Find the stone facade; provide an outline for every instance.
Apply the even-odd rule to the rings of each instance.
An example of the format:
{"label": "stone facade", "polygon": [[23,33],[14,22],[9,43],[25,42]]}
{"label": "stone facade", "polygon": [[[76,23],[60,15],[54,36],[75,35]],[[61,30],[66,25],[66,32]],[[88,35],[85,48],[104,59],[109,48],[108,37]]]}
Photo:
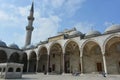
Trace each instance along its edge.
{"label": "stone facade", "polygon": [[[27,34],[26,37],[30,36],[30,37],[26,39],[25,47],[22,50],[15,46],[17,45],[7,46],[6,45],[4,42],[0,41],[0,61],[1,63],[8,62],[12,62],[23,63],[24,65],[23,72],[37,72],[61,74],[64,73],[72,73],[76,72],[85,73],[101,73],[103,72],[107,74],[119,74],[120,72],[120,29],[120,25],[116,24],[111,26],[105,30],[105,32],[101,34],[99,31],[91,31],[86,34],[84,34],[78,31],[74,28],[70,30],[66,30],[62,32],[61,32],[55,36],[48,38],[48,40],[44,41],[39,41],[41,42],[37,44],[39,45],[29,45],[31,41],[31,37],[33,28],[32,26],[34,18],[33,15],[34,11],[33,10],[33,3],[32,5],[30,15],[29,19],[28,17],[29,23],[30,31],[29,31],[31,34]],[[28,28],[27,31],[28,32]]]}

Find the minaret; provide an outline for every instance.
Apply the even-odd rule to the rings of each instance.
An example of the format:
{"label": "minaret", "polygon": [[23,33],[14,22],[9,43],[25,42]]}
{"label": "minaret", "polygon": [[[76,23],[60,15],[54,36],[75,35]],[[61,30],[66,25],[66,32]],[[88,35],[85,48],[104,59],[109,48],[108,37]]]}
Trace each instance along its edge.
{"label": "minaret", "polygon": [[33,14],[34,16],[34,2],[32,2],[31,10],[30,11],[30,15],[28,17],[28,26],[26,26],[26,37],[25,46],[27,46],[31,44],[32,30],[33,32],[34,28],[32,25],[33,25],[34,18]]}

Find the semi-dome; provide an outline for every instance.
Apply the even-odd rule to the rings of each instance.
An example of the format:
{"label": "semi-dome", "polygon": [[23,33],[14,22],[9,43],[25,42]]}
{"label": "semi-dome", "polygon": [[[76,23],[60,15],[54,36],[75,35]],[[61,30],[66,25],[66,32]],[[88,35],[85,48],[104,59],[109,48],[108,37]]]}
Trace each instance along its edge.
{"label": "semi-dome", "polygon": [[100,35],[102,34],[98,31],[94,30],[93,31],[89,31],[86,35],[86,37],[90,36],[89,37],[91,36],[93,36],[91,37]]}
{"label": "semi-dome", "polygon": [[3,47],[7,47],[6,43],[0,40],[0,46]]}
{"label": "semi-dome", "polygon": [[111,26],[106,29],[105,32],[106,33],[117,31],[120,31],[120,24],[115,24]]}
{"label": "semi-dome", "polygon": [[19,49],[18,45],[17,45],[13,43],[14,44],[10,44],[8,47],[16,49]]}
{"label": "semi-dome", "polygon": [[73,31],[68,34],[70,35],[74,35],[79,36],[84,35],[79,31]]}

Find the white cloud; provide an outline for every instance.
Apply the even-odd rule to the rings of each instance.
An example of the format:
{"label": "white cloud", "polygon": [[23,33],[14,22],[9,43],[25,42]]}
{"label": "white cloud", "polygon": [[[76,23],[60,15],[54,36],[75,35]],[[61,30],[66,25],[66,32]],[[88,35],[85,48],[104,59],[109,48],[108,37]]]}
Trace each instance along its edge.
{"label": "white cloud", "polygon": [[106,21],[104,24],[107,28],[108,27],[112,25],[114,23]]}
{"label": "white cloud", "polygon": [[86,0],[67,0],[65,3],[65,7],[64,8],[66,12],[68,15],[69,16],[73,16],[76,12],[77,10],[81,8],[83,4]]}
{"label": "white cloud", "polygon": [[9,17],[4,11],[0,11],[0,21],[7,20],[9,19]]}
{"label": "white cloud", "polygon": [[39,6],[40,4],[39,8],[40,6],[43,14],[44,15],[45,14],[49,15],[50,14],[57,14],[55,13],[57,12],[61,12],[59,13],[57,13],[58,14],[56,15],[61,15],[70,17],[74,15],[76,12],[77,11],[81,8],[83,4],[86,0],[42,0],[40,1],[38,0],[36,1]]}
{"label": "white cloud", "polygon": [[94,25],[95,24],[93,24],[86,22],[81,22],[76,24],[73,26],[77,28],[77,30],[78,30],[82,32],[82,33],[86,33],[90,31]]}
{"label": "white cloud", "polygon": [[51,3],[54,8],[58,8],[62,6],[65,2],[65,0],[51,0]]}
{"label": "white cloud", "polygon": [[41,42],[39,41],[44,40],[50,37],[51,36],[57,35],[56,34],[58,31],[58,29],[60,26],[61,19],[57,16],[50,16],[47,18],[39,18],[38,22],[39,22],[37,29],[36,27],[33,33],[33,37],[32,40],[33,38],[33,43],[36,42]]}
{"label": "white cloud", "polygon": [[30,8],[30,4],[29,6],[23,7],[18,7],[18,12],[20,15],[26,17],[24,16],[28,16],[29,11],[28,11]]}
{"label": "white cloud", "polygon": [[13,34],[13,38],[12,42],[9,43],[12,44],[10,43],[14,43],[18,45],[19,45],[20,48],[24,46],[25,42],[25,34],[21,34],[16,32]]}
{"label": "white cloud", "polygon": [[[41,41],[39,40],[44,40],[51,36],[52,36],[56,35],[61,24],[60,23],[62,20],[62,18],[58,15],[63,14],[65,14],[61,16],[70,16],[74,15],[74,14],[77,10],[81,8],[81,6],[85,0],[75,0],[77,1],[71,0],[45,0],[39,1],[39,0],[35,2],[37,2],[41,3],[36,6],[39,6],[40,7],[35,8],[35,14],[34,29],[32,39],[32,43],[35,43]],[[27,18],[27,17],[29,14],[30,6],[32,5],[28,5],[21,7],[22,6],[17,6],[7,3],[8,4],[4,4],[0,5],[1,10],[0,11],[0,26],[3,25],[2,28],[10,29],[9,31],[11,31],[11,35],[9,40],[8,42],[14,42],[14,41],[21,46],[25,45],[24,44],[25,38],[25,32],[18,33],[19,30],[24,31],[26,30],[24,30],[28,23]],[[84,28],[85,30],[84,24],[85,26],[87,25],[83,23],[79,23],[75,25],[76,28],[83,32],[84,32],[84,30],[80,30]],[[56,14],[56,10],[60,10],[58,9],[63,9],[63,11],[59,13]],[[41,8],[39,5],[40,5],[43,4],[42,9],[38,9]],[[42,17],[43,14],[49,14],[44,16],[46,17]],[[86,27],[87,31],[89,28],[90,27]],[[5,33],[8,34],[8,32]],[[6,31],[5,29],[3,30]],[[15,32],[12,31],[14,30]],[[1,29],[0,31],[1,33]],[[7,37],[6,40],[7,41]],[[14,27],[16,28],[13,28]]]}

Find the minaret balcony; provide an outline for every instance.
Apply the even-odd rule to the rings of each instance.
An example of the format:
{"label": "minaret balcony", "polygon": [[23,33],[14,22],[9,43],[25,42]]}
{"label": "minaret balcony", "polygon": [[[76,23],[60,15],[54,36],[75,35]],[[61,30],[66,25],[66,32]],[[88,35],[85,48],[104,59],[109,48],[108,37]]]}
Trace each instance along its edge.
{"label": "minaret balcony", "polygon": [[29,30],[33,31],[34,27],[30,26],[28,26],[27,25],[26,30]]}
{"label": "minaret balcony", "polygon": [[28,16],[28,20],[34,20],[34,17],[30,16]]}

